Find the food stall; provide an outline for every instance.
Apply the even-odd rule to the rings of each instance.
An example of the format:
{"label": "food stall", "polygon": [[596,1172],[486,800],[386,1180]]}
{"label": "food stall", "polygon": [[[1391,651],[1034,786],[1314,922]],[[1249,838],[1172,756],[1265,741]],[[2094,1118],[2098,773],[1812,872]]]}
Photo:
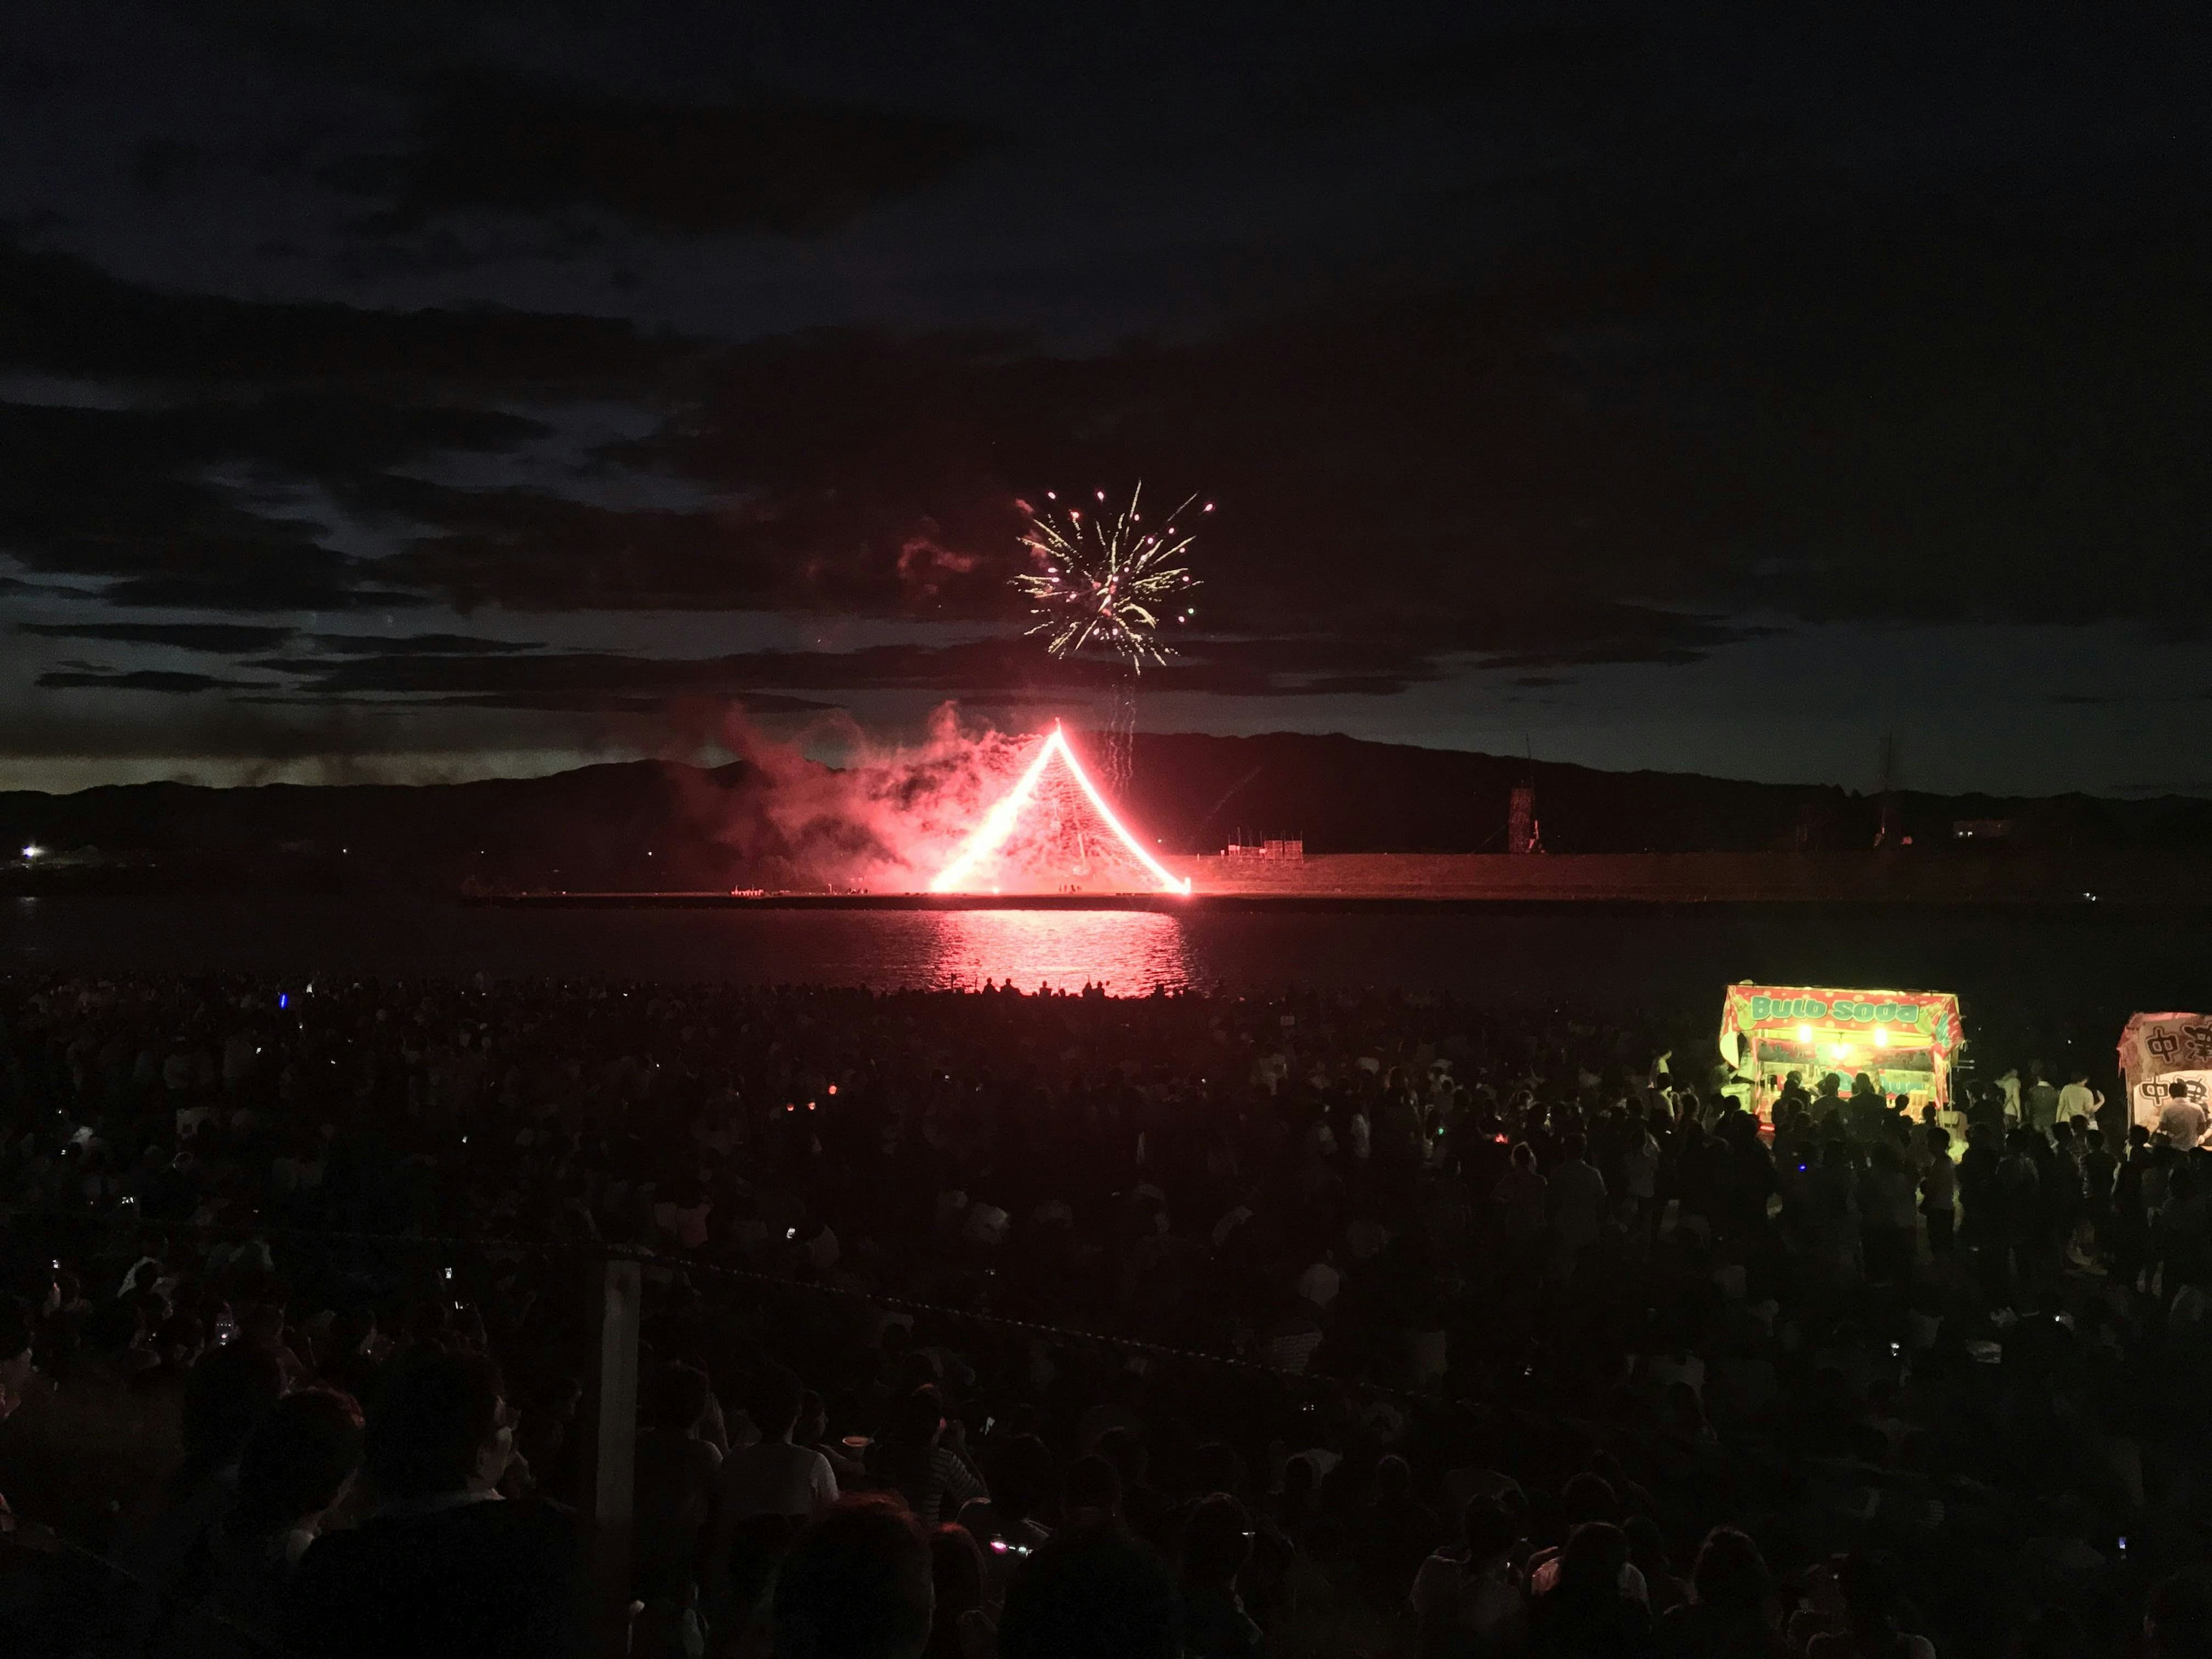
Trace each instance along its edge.
{"label": "food stall", "polygon": [[2212,1091],[2212,1017],[2185,1012],[2136,1013],[2130,1018],[2118,1042],[2118,1066],[2127,1089],[2130,1122],[2156,1129],[2173,1083],[2182,1082],[2190,1097],[2200,1106],[2208,1105],[2208,1092]]}
{"label": "food stall", "polygon": [[1951,1106],[1950,1070],[1962,1042],[1957,998],[1950,994],[1759,985],[1745,981],[1728,988],[1718,1041],[1721,1053],[1747,1107],[1765,1121],[1790,1073],[1796,1073],[1808,1092],[1817,1092],[1819,1079],[1832,1071],[1842,1077],[1845,1094],[1854,1076],[1864,1072],[1887,1096],[1910,1096],[1915,1108],[1931,1103],[1946,1110]]}

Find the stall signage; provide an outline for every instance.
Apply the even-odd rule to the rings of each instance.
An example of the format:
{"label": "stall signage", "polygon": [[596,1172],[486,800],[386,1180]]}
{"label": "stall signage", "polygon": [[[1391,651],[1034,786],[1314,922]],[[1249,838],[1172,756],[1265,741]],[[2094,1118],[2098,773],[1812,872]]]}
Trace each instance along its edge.
{"label": "stall signage", "polygon": [[1875,1024],[1918,1026],[1923,1012],[1921,1006],[1911,1003],[1857,1001],[1840,997],[1832,1000],[1813,996],[1778,997],[1755,994],[1749,1000],[1753,1023],[1827,1020],[1847,1024]]}

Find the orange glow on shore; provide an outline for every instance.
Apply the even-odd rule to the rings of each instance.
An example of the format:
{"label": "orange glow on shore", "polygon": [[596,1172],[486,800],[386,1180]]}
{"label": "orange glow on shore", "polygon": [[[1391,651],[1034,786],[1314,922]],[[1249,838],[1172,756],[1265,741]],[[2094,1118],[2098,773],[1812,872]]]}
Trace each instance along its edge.
{"label": "orange glow on shore", "polygon": [[1113,830],[1121,842],[1169,894],[1187,895],[1192,890],[1189,879],[1175,878],[1143,847],[1120,820],[1080,763],[1057,722],[1054,731],[1012,789],[988,811],[951,860],[931,883],[930,891],[942,893],[958,891],[977,866],[1004,847],[1054,754],[1060,757],[1098,815]]}

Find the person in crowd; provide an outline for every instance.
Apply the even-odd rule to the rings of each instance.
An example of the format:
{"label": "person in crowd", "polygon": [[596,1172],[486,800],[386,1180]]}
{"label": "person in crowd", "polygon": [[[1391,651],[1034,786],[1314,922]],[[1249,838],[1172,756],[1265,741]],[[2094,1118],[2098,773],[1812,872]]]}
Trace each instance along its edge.
{"label": "person in crowd", "polygon": [[1410,1602],[1418,1622],[1419,1651],[1425,1659],[1467,1655],[1471,1659],[1499,1659],[1522,1652],[1528,1636],[1528,1600],[1515,1572],[1513,1553],[1521,1536],[1520,1516],[1502,1496],[1486,1492],[1469,1498],[1462,1513],[1460,1547],[1431,1556],[1414,1577]]}
{"label": "person in crowd", "polygon": [[2060,1091],[2045,1077],[2043,1061],[2036,1060],[2032,1065],[2032,1079],[2022,1093],[2021,1109],[2022,1127],[2033,1133],[2048,1136],[2057,1117]]}
{"label": "person in crowd", "polygon": [[1113,1526],[1088,1525],[1067,1527],[1032,1556],[1009,1590],[999,1631],[1000,1659],[1176,1659],[1180,1645],[1180,1605],[1174,1581],[1155,1556]]}
{"label": "person in crowd", "polygon": [[2166,1145],[2182,1153],[2192,1152],[2204,1142],[2208,1127],[2212,1121],[2203,1104],[2192,1097],[2188,1083],[2177,1078],[2168,1084],[2168,1098],[2160,1115],[2159,1134]]}
{"label": "person in crowd", "polygon": [[933,1604],[931,1635],[925,1650],[928,1659],[993,1659],[996,1650],[996,1634],[991,1610],[986,1601],[988,1580],[983,1554],[973,1535],[959,1524],[939,1525],[928,1537],[933,1571]]}
{"label": "person in crowd", "polygon": [[1255,1531],[1251,1516],[1237,1498],[1218,1492],[1201,1500],[1192,1514],[1183,1536],[1180,1614],[1182,1649],[1188,1659],[1254,1659],[1260,1650],[1261,1632],[1246,1611],[1237,1591],[1237,1577],[1251,1557]]}
{"label": "person in crowd", "polygon": [[285,1623],[287,1644],[311,1659],[368,1659],[399,1652],[451,1659],[533,1659],[573,1652],[586,1624],[576,1531],[571,1515],[540,1500],[504,1500],[497,1488],[512,1457],[514,1424],[496,1367],[480,1355],[424,1349],[404,1357],[387,1380],[367,1425],[366,1462],[377,1507],[358,1527],[324,1534],[303,1554],[291,1580]]}
{"label": "person in crowd", "polygon": [[1952,1137],[1939,1125],[1929,1125],[1922,1132],[1926,1154],[1920,1177],[1921,1212],[1924,1217],[1929,1255],[1939,1263],[1949,1262],[1954,1249],[1957,1196],[1957,1167],[1951,1156]]}
{"label": "person in crowd", "polygon": [[135,1580],[163,1603],[179,1592],[182,1579],[195,1559],[204,1556],[211,1533],[235,1503],[241,1457],[254,1431],[283,1394],[283,1367],[265,1347],[232,1342],[206,1352],[195,1362],[185,1384],[180,1423],[184,1456],[169,1477],[162,1506],[125,1558]]}
{"label": "person in crowd", "polygon": [[2202,1571],[2193,1570],[2168,1576],[2153,1586],[2146,1600],[2142,1628],[2144,1649],[2157,1659],[2212,1659],[2212,1583]]}
{"label": "person in crowd", "polygon": [[1602,1174],[1586,1160],[1587,1141],[1580,1133],[1570,1133],[1560,1140],[1560,1159],[1548,1178],[1548,1196],[1553,1213],[1559,1277],[1573,1279],[1578,1261],[1599,1242],[1607,1190]]}
{"label": "person in crowd", "polygon": [[1620,1527],[1603,1522],[1587,1522],[1576,1528],[1559,1557],[1557,1571],[1548,1587],[1535,1595],[1531,1626],[1535,1652],[1561,1659],[1626,1659],[1650,1653],[1652,1640],[1650,1615],[1644,1601],[1623,1588],[1623,1577],[1629,1568],[1627,1537]]}
{"label": "person in crowd", "polygon": [[1806,1645],[1806,1659],[1936,1659],[1934,1647],[1925,1638],[1905,1629],[1905,1608],[1894,1561],[1884,1553],[1855,1549],[1846,1556],[1836,1577],[1844,1613],[1842,1628],[1813,1634]]}
{"label": "person in crowd", "polygon": [[631,1594],[644,1605],[631,1644],[636,1654],[681,1656],[704,1644],[699,1598],[721,1465],[720,1411],[706,1374],[693,1366],[672,1362],[649,1379],[634,1447]]}
{"label": "person in crowd", "polygon": [[1667,1659],[1787,1659],[1792,1650],[1777,1626],[1773,1583],[1759,1550],[1749,1536],[1734,1527],[1717,1527],[1701,1544],[1692,1577],[1691,1600],[1665,1613],[1657,1628],[1657,1652]]}
{"label": "person in crowd", "polygon": [[[1727,1076],[1654,1070],[1642,1056],[1711,1047],[1653,1010],[1526,1010],[1364,992],[1126,998],[537,981],[298,983],[20,974],[0,981],[0,1479],[17,1524],[144,1567],[145,1596],[113,1596],[117,1644],[204,1627],[274,1628],[300,1653],[599,1646],[634,1595],[633,1653],[827,1650],[801,1595],[777,1637],[776,1586],[836,1582],[823,1561],[782,1576],[796,1534],[869,1486],[974,1537],[982,1571],[944,1534],[875,1544],[937,1559],[947,1616],[877,1625],[880,1650],[984,1639],[970,1613],[1025,1604],[1032,1637],[1102,1583],[1151,1584],[1206,1643],[1377,1655],[1635,1645],[1761,1643],[1743,1546],[1717,1535],[1686,1589],[1668,1551],[1740,1516],[1793,1586],[1832,1548],[1894,1544],[1893,1595],[1853,1580],[1805,1631],[1858,1651],[1983,1650],[2002,1641],[1960,1559],[2120,1559],[2109,1583],[2063,1601],[2100,1652],[2146,1616],[2163,1651],[2188,1647],[2187,1601],[2134,1594],[2191,1559],[2179,1516],[2203,1480],[2186,1413],[2142,1406],[2212,1382],[2212,1190],[2184,1133],[2139,1132],[2112,1162],[2069,1109],[2007,1146],[2000,1094],[1954,1074],[1972,1131],[1947,1194],[1944,1146],[1868,1082],[1782,1090],[1769,1124],[1743,1110]],[[540,1496],[580,1494],[599,1450],[578,1382],[601,1363],[573,1295],[576,1261],[600,1250],[645,1253],[631,1577],[582,1607],[574,1519]],[[1977,1007],[1976,1054],[2031,1053],[2081,1025]],[[367,1406],[366,1468],[350,1490],[336,1389]],[[730,1378],[749,1415],[727,1433],[707,1377]],[[1916,1196],[1940,1271],[1913,1268]],[[1434,1553],[1437,1515],[1459,1516],[1465,1548]],[[518,1425],[501,1374],[526,1381]],[[1046,1557],[1053,1596],[1022,1590]],[[1238,1529],[1219,1492],[1261,1515]]]}
{"label": "person in crowd", "polygon": [[2097,1127],[2105,1104],[2104,1094],[2090,1086],[2088,1067],[2078,1065],[2073,1068],[2069,1083],[2058,1091],[2056,1105],[2057,1121],[2083,1123],[2094,1128]]}
{"label": "person in crowd", "polygon": [[934,1527],[943,1515],[957,1513],[962,1504],[988,1495],[987,1484],[966,1450],[964,1423],[945,1415],[942,1395],[933,1384],[922,1384],[893,1404],[878,1452],[875,1474],[902,1494],[924,1527]]}
{"label": "person in crowd", "polygon": [[921,1659],[931,1642],[934,1615],[934,1566],[929,1539],[911,1515],[896,1499],[879,1494],[854,1494],[839,1499],[800,1532],[776,1577],[773,1597],[772,1646],[774,1659]]}
{"label": "person in crowd", "polygon": [[749,1392],[746,1409],[761,1437],[751,1443],[732,1450],[720,1461],[716,1505],[725,1528],[763,1514],[805,1520],[822,1512],[838,1500],[841,1486],[826,1455],[795,1438],[807,1397],[795,1375],[781,1366],[766,1368]]}

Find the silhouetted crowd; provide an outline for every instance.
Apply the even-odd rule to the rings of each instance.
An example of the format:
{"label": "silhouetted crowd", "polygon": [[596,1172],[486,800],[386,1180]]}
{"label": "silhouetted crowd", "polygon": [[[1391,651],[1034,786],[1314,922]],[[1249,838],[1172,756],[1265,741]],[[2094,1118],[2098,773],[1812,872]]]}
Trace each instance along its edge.
{"label": "silhouetted crowd", "polygon": [[[1790,1078],[1768,1124],[1742,1109],[1708,1026],[1668,1029],[1653,1016],[1480,1009],[1415,996],[905,993],[602,984],[1,979],[0,1622],[11,1653],[785,1656],[1783,1656],[2212,1654],[2212,1165],[2201,1109],[2133,1128],[2119,1087],[2063,1054],[1995,1053],[1944,1103],[1883,1097],[1866,1078]],[[640,1262],[635,1431],[599,1431],[625,1322],[608,1310],[608,1261]]]}

